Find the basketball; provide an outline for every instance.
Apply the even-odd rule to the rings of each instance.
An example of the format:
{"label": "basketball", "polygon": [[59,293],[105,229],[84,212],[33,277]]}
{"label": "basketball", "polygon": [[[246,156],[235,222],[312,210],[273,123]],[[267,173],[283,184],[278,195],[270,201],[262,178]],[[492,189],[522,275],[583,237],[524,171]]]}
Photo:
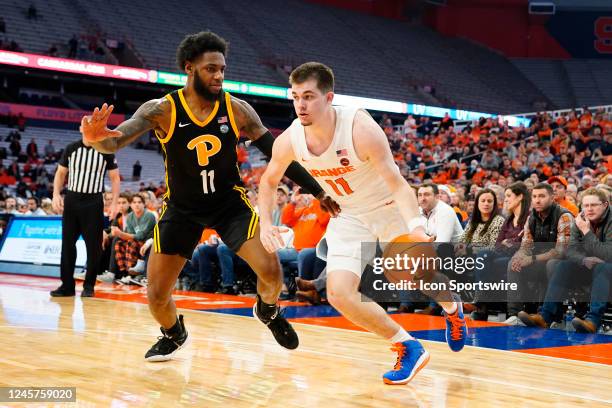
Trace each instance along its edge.
{"label": "basketball", "polygon": [[435,271],[433,262],[426,262],[427,259],[432,259],[437,257],[436,249],[433,243],[425,240],[431,239],[422,234],[415,234],[411,233],[401,235],[392,240],[384,249],[382,256],[384,264],[384,274],[388,281],[394,283],[402,281],[425,280],[429,279]]}

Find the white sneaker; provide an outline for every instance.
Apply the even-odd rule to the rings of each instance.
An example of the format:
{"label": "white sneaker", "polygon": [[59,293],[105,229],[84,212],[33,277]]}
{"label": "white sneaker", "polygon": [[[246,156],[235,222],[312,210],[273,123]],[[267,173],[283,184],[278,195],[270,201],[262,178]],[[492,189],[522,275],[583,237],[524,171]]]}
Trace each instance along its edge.
{"label": "white sneaker", "polygon": [[76,273],[73,275],[75,280],[85,280],[86,272],[84,271],[80,273]]}
{"label": "white sneaker", "polygon": [[113,282],[115,277],[114,273],[113,273],[109,271],[106,271],[100,275],[97,276],[97,280],[101,282],[111,283]]}
{"label": "white sneaker", "polygon": [[527,326],[516,316],[511,316],[502,323],[504,324],[518,326]]}
{"label": "white sneaker", "polygon": [[128,269],[128,273],[136,275],[144,274],[145,272],[145,261],[140,259],[139,259],[134,267]]}
{"label": "white sneaker", "polygon": [[145,276],[141,275],[140,275],[136,277],[131,277],[130,280],[131,283],[144,287],[148,286],[147,285],[147,279]]}
{"label": "white sneaker", "polygon": [[115,282],[122,285],[130,285],[132,284],[130,276],[128,275],[129,276],[125,276],[120,279],[116,279]]}

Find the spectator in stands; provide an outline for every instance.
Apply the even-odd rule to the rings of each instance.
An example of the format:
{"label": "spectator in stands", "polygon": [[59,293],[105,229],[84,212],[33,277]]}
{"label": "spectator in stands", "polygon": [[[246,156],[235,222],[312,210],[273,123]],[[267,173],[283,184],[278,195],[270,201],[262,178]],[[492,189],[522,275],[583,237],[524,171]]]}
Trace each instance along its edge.
{"label": "spectator in stands", "polygon": [[132,181],[139,181],[141,176],[142,169],[142,165],[140,163],[138,159],[134,164],[133,167]]}
{"label": "spectator in stands", "polygon": [[[495,251],[489,252],[486,260],[487,264],[486,268],[475,270],[475,282],[499,282],[505,278],[508,265],[512,255],[519,249],[524,231],[524,227],[530,210],[531,202],[531,197],[526,185],[522,182],[515,182],[505,189],[503,202],[504,210],[508,215],[501,228],[495,244]],[[488,320],[488,302],[499,299],[500,294],[488,292],[485,297],[481,292],[476,292],[474,302],[476,309],[471,316],[473,320]]]}
{"label": "spectator in stands", "polygon": [[495,246],[499,234],[504,223],[504,217],[498,214],[498,202],[496,193],[490,189],[486,188],[479,191],[475,199],[476,205],[467,227],[460,239],[461,243],[470,245],[472,249],[479,250],[492,250]]}
{"label": "spectator in stands", "polygon": [[10,143],[9,148],[10,151],[12,156],[19,156],[21,152],[21,145],[18,139],[14,138],[13,138]]}
{"label": "spectator in stands", "polygon": [[69,53],[68,54],[68,58],[72,58],[70,59],[76,58],[79,42],[78,38],[76,34],[74,34],[68,42]]}
{"label": "spectator in stands", "polygon": [[554,320],[558,311],[558,307],[564,296],[568,295],[568,290],[575,289],[585,284],[591,283],[591,302],[589,312],[584,320],[576,317],[572,322],[577,331],[588,333],[595,333],[600,325],[607,303],[610,299],[610,285],[612,281],[612,219],[609,208],[609,196],[601,190],[593,188],[584,192],[582,199],[582,206],[583,212],[575,220],[571,229],[571,236],[566,259],[555,264],[548,286],[544,303],[539,313],[530,315],[525,312],[520,312],[519,317],[526,325],[548,328]]}
{"label": "spectator in stands", "polygon": [[46,216],[46,214],[44,210],[40,208],[39,207],[39,199],[36,197],[29,197],[27,200],[27,211],[24,215],[41,216]]}
{"label": "spectator in stands", "polygon": [[404,122],[403,127],[404,125],[404,135],[411,137],[416,136],[417,128],[417,124],[415,119],[412,115],[408,115],[408,116]]}
{"label": "spectator in stands", "polygon": [[325,232],[330,219],[330,214],[322,209],[319,202],[312,195],[301,193],[301,189],[297,189],[293,194],[290,201],[282,211],[281,223],[291,228],[294,233],[293,245],[298,265],[298,276],[303,279],[310,280],[314,279],[319,276],[323,268],[321,264],[316,262],[316,257],[315,250],[316,246],[323,236]]}
{"label": "spectator in stands", "polygon": [[38,148],[34,138],[32,138],[30,143],[28,144],[26,148],[26,152],[27,156],[33,158],[37,158],[38,156]]}
{"label": "spectator in stands", "polygon": [[612,281],[612,217],[610,213],[610,193],[605,194],[602,190],[590,189],[583,194],[582,205],[584,214],[578,217],[572,231],[572,238],[568,252],[568,258],[592,271],[591,290],[591,300],[589,310],[585,318],[581,319],[577,317],[571,322],[578,332],[595,333],[601,323],[602,318],[606,309],[606,305],[610,300],[610,289]]}
{"label": "spectator in stands", "polygon": [[447,130],[452,127],[454,127],[454,123],[448,112],[446,112],[444,116],[441,120],[439,126],[439,130]]}
{"label": "spectator in stands", "polygon": [[17,201],[15,197],[10,196],[6,198],[5,202],[5,206],[4,213],[7,214],[13,214],[18,215],[19,213],[17,207]]}
{"label": "spectator in stands", "polygon": [[[186,277],[189,281],[187,285],[189,290],[212,293],[217,292],[217,284],[213,270],[215,264],[219,265],[219,260],[217,250],[220,242],[216,231],[207,228],[203,233],[199,244],[194,250],[191,260],[186,263],[186,273],[191,276]],[[221,275],[225,285],[227,294],[235,294],[233,286],[234,284],[233,267],[231,277]]]}
{"label": "spectator in stands", "polygon": [[244,266],[248,267],[248,264],[233,251],[224,243],[220,243],[217,249],[217,254],[219,261],[219,266],[221,270],[222,281],[219,293],[231,295],[236,294],[234,287],[235,283],[235,271],[237,266]]}
{"label": "spectator in stands", "polygon": [[532,210],[526,222],[520,248],[511,259],[508,269],[507,282],[518,284],[518,291],[508,291],[508,310],[506,323],[513,324],[518,322],[518,313],[522,309],[524,301],[530,301],[534,300],[527,291],[527,283],[538,284],[545,282],[548,262],[552,260],[557,260],[563,257],[569,243],[571,226],[573,219],[572,214],[554,202],[554,192],[549,183],[539,183],[532,189]]}
{"label": "spectator in stands", "polygon": [[554,176],[549,178],[547,182],[553,187],[555,202],[562,207],[568,210],[575,218],[578,214],[579,210],[577,206],[571,201],[566,198],[566,195],[568,184],[567,180],[562,176]]}
{"label": "spectator in stands", "polygon": [[124,231],[126,227],[127,218],[131,211],[130,204],[131,194],[124,192],[119,194],[117,201],[117,213],[114,218],[110,222],[110,226],[104,230],[103,239],[103,248],[105,248],[101,257],[102,266],[100,270],[104,271],[99,277],[100,280],[106,282],[112,282],[116,279],[123,279],[125,271],[121,272],[118,268],[115,253],[115,245],[120,238],[112,235],[112,227],[116,227],[120,230]]}
{"label": "spectator in stands", "polygon": [[38,18],[38,11],[35,5],[31,3],[27,10],[27,18],[37,20]]}
{"label": "spectator in stands", "polygon": [[48,197],[46,197],[41,200],[41,204],[40,208],[44,211],[46,215],[58,215],[53,211],[52,204],[52,200]]}
{"label": "spectator in stands", "polygon": [[150,212],[145,210],[145,199],[142,194],[136,194],[131,197],[130,205],[133,212],[127,216],[125,230],[124,232],[116,226],[111,226],[111,236],[119,238],[115,244],[115,258],[117,263],[118,269],[121,273],[126,272],[135,265],[138,259],[140,247],[144,244],[145,241],[153,236],[153,230],[155,226],[155,216]]}
{"label": "spectator in stands", "polygon": [[460,224],[454,210],[447,204],[439,199],[440,190],[436,184],[422,184],[417,191],[417,195],[421,216],[425,222],[425,230],[428,235],[434,238],[434,242],[458,242],[463,233],[463,229]]}

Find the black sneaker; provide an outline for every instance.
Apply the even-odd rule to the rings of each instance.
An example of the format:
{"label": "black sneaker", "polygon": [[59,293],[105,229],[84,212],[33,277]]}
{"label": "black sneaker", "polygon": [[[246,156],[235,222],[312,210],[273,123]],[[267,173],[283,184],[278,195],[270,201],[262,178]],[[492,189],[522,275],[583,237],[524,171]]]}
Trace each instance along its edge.
{"label": "black sneaker", "polygon": [[266,321],[259,316],[257,312],[257,301],[253,307],[253,315],[255,317],[269,328],[278,344],[288,349],[292,350],[297,348],[299,344],[299,339],[291,324],[283,317],[284,310],[277,306],[277,311],[272,317],[272,318]]}
{"label": "black sneaker", "polygon": [[55,297],[70,297],[75,296],[75,290],[69,291],[65,289],[60,286],[59,288],[50,292],[50,296]]}
{"label": "black sneaker", "polygon": [[236,295],[236,291],[235,291],[233,286],[227,286],[229,287],[224,287],[216,293],[219,293],[217,294],[230,295]]}
{"label": "black sneaker", "polygon": [[81,293],[81,297],[95,297],[95,294],[93,289],[86,289],[84,288]]}
{"label": "black sneaker", "polygon": [[158,337],[158,342],[154,345],[151,348],[145,355],[145,360],[152,362],[159,362],[171,360],[176,352],[187,345],[189,343],[190,339],[183,323],[183,315],[179,315],[179,322],[182,328],[182,334],[176,338],[172,338],[168,336],[164,327],[160,328],[163,336]]}

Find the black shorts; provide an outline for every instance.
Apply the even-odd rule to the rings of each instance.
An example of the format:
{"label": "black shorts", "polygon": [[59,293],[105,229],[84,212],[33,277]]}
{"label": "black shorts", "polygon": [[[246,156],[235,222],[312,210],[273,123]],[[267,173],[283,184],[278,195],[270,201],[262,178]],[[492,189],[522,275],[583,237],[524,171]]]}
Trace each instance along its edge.
{"label": "black shorts", "polygon": [[154,249],[156,253],[171,255],[178,255],[191,260],[193,252],[201,237],[204,228],[210,228],[215,230],[226,245],[235,252],[239,250],[243,243],[254,237],[258,221],[258,217],[247,197],[243,188],[237,188],[224,199],[223,205],[214,210],[206,209],[199,211],[187,210],[173,204],[171,200],[164,205],[158,222],[154,230]]}

